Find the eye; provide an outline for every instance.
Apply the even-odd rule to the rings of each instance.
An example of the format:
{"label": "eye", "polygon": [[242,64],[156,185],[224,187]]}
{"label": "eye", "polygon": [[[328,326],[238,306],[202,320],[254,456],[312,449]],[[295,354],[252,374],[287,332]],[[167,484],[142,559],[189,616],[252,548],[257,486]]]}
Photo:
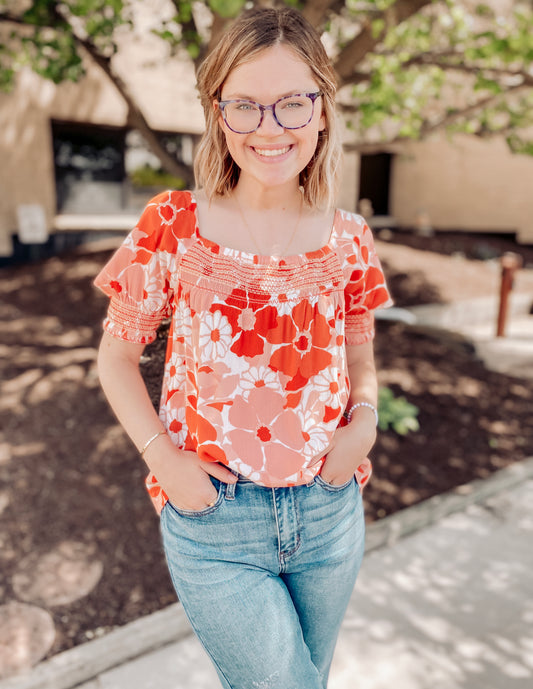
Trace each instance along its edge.
{"label": "eye", "polygon": [[257,108],[252,102],[241,102],[235,104],[235,109],[240,112],[246,113],[247,112],[252,112],[258,109]]}
{"label": "eye", "polygon": [[278,108],[279,107],[284,110],[295,110],[304,107],[305,105],[304,99],[295,97],[291,98],[285,99],[278,104]]}

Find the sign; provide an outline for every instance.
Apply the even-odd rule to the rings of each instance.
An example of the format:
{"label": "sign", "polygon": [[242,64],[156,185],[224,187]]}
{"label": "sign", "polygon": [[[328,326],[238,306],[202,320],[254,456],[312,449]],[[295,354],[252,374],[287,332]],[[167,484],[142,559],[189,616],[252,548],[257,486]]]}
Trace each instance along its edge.
{"label": "sign", "polygon": [[40,204],[22,204],[17,207],[18,231],[18,235],[19,241],[23,244],[41,244],[47,242],[49,235],[44,209]]}

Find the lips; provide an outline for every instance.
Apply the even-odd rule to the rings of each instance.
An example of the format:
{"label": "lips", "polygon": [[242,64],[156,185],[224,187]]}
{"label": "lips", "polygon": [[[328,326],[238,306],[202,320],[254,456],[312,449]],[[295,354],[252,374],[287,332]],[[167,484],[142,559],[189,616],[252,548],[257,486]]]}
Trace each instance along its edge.
{"label": "lips", "polygon": [[272,158],[276,157],[281,156],[289,152],[292,146],[285,146],[279,148],[269,149],[253,147],[254,152],[260,156]]}

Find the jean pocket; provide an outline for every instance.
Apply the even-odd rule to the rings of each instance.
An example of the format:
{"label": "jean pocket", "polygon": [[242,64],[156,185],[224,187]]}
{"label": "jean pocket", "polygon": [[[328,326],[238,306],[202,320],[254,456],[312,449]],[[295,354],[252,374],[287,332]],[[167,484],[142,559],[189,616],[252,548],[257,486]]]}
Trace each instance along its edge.
{"label": "jean pocket", "polygon": [[344,490],[351,486],[355,482],[355,477],[350,478],[347,482],[337,485],[331,484],[327,482],[318,474],[315,478],[315,483],[325,489],[331,492],[339,492]]}
{"label": "jean pocket", "polygon": [[218,490],[217,499],[213,505],[208,505],[200,510],[188,510],[180,508],[175,505],[169,500],[167,501],[166,505],[173,512],[181,517],[187,517],[191,518],[198,517],[202,517],[210,514],[218,510],[223,501],[225,484],[218,480],[212,477],[210,477],[213,484]]}

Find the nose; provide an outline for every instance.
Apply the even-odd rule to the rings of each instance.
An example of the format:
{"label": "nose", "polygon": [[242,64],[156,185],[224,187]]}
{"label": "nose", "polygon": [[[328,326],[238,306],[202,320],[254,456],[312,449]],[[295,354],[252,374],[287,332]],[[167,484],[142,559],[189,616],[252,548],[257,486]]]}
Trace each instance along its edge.
{"label": "nose", "polygon": [[259,127],[256,131],[263,134],[267,135],[271,135],[273,131],[276,135],[279,131],[284,129],[276,120],[274,116],[273,110],[271,108],[264,110],[262,122]]}

